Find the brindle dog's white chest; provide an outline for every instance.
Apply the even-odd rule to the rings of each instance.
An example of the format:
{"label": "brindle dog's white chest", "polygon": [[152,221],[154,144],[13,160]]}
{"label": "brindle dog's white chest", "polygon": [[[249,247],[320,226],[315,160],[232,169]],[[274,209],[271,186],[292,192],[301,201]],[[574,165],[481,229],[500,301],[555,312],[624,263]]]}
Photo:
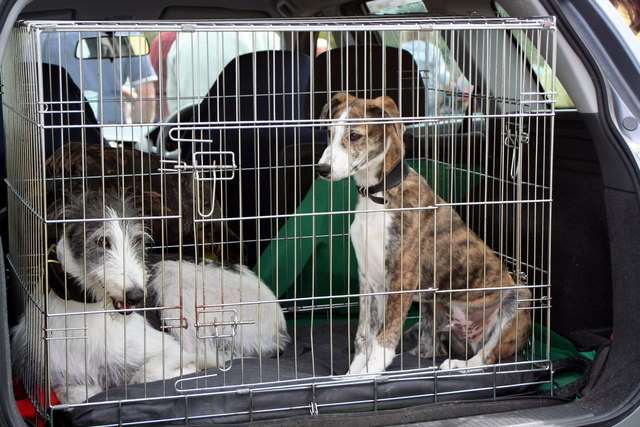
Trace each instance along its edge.
{"label": "brindle dog's white chest", "polygon": [[[356,207],[357,210],[366,212],[359,212],[355,214],[355,217],[350,229],[351,233],[351,240],[355,251],[360,273],[366,278],[367,282],[382,290],[385,283],[385,260],[390,256],[386,252],[386,248],[389,235],[389,226],[391,222],[392,213],[381,211],[383,206],[375,203],[367,198],[359,197]],[[378,210],[378,212],[367,212],[370,210]]]}

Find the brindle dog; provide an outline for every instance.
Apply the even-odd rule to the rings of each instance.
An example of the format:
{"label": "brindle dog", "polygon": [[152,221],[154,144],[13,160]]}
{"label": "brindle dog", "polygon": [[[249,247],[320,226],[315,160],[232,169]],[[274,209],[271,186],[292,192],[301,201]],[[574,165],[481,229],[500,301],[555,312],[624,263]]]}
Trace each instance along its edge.
{"label": "brindle dog", "polygon": [[[323,118],[330,116],[329,143],[317,167],[318,173],[326,179],[339,180],[352,176],[359,187],[358,211],[349,231],[358,261],[360,289],[360,317],[355,343],[355,355],[348,373],[359,374],[384,371],[393,360],[407,314],[414,298],[422,299],[418,346],[414,351],[424,357],[447,356],[447,340],[452,354],[467,355],[468,360],[448,359],[440,365],[441,369],[471,368],[496,363],[515,354],[526,344],[530,326],[530,289],[518,287],[499,258],[429,186],[424,178],[409,167],[404,160],[403,126],[396,104],[391,98],[361,99],[339,92],[324,109]],[[436,296],[431,292],[413,292],[435,288]]]}

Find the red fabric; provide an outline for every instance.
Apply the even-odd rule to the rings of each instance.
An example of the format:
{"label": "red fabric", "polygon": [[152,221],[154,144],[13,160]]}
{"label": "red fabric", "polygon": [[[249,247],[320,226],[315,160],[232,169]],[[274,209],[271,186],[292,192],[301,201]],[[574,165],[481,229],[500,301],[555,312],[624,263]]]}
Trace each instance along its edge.
{"label": "red fabric", "polygon": [[[166,60],[169,50],[176,39],[176,32],[161,32],[153,41],[151,47],[149,55],[152,65],[158,75],[160,74],[160,65],[162,65],[163,71],[164,69],[166,73]],[[162,42],[162,48],[161,57],[159,51],[160,39]],[[159,63],[161,58],[162,64]]]}
{"label": "red fabric", "polygon": [[[162,92],[160,92],[160,85],[159,81],[162,69],[162,80],[166,82],[167,65],[166,61],[168,53],[176,38],[176,32],[161,32],[153,41],[150,50],[149,56],[153,67],[158,77],[158,81],[156,81],[156,93],[162,96],[162,100],[166,99],[166,84],[163,84]],[[157,103],[156,108],[156,116],[160,119],[160,103]],[[163,101],[164,115],[168,115],[168,111],[166,101]],[[162,52],[160,52],[160,41],[162,41]]]}
{"label": "red fabric", "polygon": [[[40,427],[44,427],[45,424],[43,418],[36,418],[36,410],[28,396],[23,386],[19,382],[14,379],[13,384],[14,397],[16,401],[16,405],[22,417],[39,426]],[[56,405],[60,403],[59,399],[52,390],[50,397],[50,405]],[[44,399],[44,393],[40,390],[38,393],[38,400],[43,401]]]}

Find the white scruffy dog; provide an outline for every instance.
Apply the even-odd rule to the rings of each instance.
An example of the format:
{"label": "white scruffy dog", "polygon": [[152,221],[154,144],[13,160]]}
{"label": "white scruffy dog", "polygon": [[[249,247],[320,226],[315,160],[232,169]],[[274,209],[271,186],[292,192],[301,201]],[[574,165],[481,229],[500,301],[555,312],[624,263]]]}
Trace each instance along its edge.
{"label": "white scruffy dog", "polygon": [[148,288],[156,306],[166,307],[162,314],[162,323],[175,338],[180,339],[184,350],[188,353],[197,355],[198,362],[209,365],[213,362],[221,368],[230,358],[255,357],[270,357],[285,347],[289,342],[284,316],[274,294],[251,270],[241,265],[222,266],[216,262],[208,260],[197,263],[187,261],[165,260],[154,264]]}
{"label": "white scruffy dog", "polygon": [[158,380],[195,372],[197,366],[188,352],[181,355],[181,349],[176,339],[153,328],[139,311],[132,311],[144,301],[144,285],[148,274],[144,261],[144,244],[147,236],[141,220],[130,219],[139,215],[131,202],[113,193],[88,192],[84,198],[68,198],[62,217],[66,219],[88,219],[84,221],[65,223],[62,236],[57,243],[56,253],[61,274],[58,280],[50,266],[46,304],[41,309],[31,303],[27,304],[27,313],[12,330],[12,354],[14,369],[19,379],[31,390],[43,388],[47,363],[52,388],[62,403],[79,403],[100,392],[112,387],[126,384]]}

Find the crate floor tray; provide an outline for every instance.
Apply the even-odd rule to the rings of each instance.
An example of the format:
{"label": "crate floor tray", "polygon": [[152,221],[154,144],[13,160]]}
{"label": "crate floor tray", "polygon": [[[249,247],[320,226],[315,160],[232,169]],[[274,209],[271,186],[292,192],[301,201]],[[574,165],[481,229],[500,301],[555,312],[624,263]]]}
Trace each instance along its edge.
{"label": "crate floor tray", "polygon": [[[311,414],[366,411],[464,399],[482,399],[531,392],[535,387],[536,374],[530,363],[506,363],[486,371],[437,374],[431,366],[432,359],[419,358],[406,352],[396,357],[384,376],[349,378],[340,375],[347,371],[350,358],[348,352],[349,331],[355,334],[356,324],[336,323],[297,328],[295,344],[290,344],[277,358],[234,360],[229,372],[203,377],[203,373],[182,379],[128,386],[109,390],[92,398],[96,405],[76,408],[63,416],[74,425],[103,425],[136,424],[150,420],[170,422],[182,422],[186,419],[196,423],[235,423]],[[410,337],[404,339],[405,348],[411,347]],[[345,406],[344,402],[356,403]]]}

